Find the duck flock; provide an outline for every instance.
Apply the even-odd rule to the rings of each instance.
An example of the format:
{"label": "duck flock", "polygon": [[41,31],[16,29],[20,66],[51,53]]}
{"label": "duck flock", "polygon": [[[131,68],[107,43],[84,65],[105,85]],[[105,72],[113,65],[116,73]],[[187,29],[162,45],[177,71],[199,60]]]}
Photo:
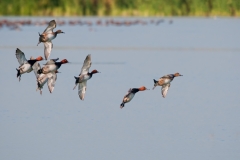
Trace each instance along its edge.
{"label": "duck flock", "polygon": [[[58,69],[64,64],[68,63],[68,60],[66,58],[58,62],[59,58],[55,59],[49,59],[51,52],[53,47],[52,40],[56,38],[58,34],[65,33],[59,29],[55,32],[52,30],[57,27],[55,19],[49,22],[48,27],[44,30],[42,34],[39,33],[39,41],[37,45],[40,43],[44,43],[44,54],[45,60],[48,60],[47,62],[42,68],[38,62],[39,61],[44,60],[42,56],[35,58],[31,57],[28,61],[26,58],[24,53],[18,48],[16,50],[16,57],[20,65],[17,69],[17,79],[18,77],[20,82],[21,78],[21,75],[25,73],[29,73],[34,70],[37,82],[37,91],[39,90],[41,95],[43,86],[47,83],[50,93],[52,93],[54,89],[57,78]],[[89,69],[91,66],[91,56],[92,55],[88,54],[85,59],[82,67],[79,76],[75,76],[75,83],[74,90],[78,85],[78,93],[80,100],[84,100],[85,95],[87,86],[87,81],[92,78],[93,74],[100,73],[99,71],[93,70],[89,73]],[[170,87],[170,83],[174,78],[182,75],[178,73],[173,74],[169,74],[162,77],[158,80],[154,80],[154,85],[153,90],[157,86],[162,86],[162,96],[165,98]],[[149,90],[144,86],[138,88],[130,88],[127,93],[124,97],[120,106],[120,108],[124,108],[125,104],[131,101],[137,92],[142,91]]]}

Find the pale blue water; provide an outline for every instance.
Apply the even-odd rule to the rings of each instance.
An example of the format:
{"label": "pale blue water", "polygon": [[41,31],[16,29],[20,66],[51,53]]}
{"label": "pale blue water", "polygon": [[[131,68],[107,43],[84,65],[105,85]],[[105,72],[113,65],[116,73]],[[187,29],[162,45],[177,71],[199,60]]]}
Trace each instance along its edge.
{"label": "pale blue water", "polygon": [[[162,18],[166,21],[158,26],[150,25],[143,26],[139,25],[129,27],[105,26],[58,26],[57,29],[62,29],[66,34],[59,35],[53,42],[54,47],[50,58],[67,58],[72,64],[62,65],[53,94],[49,93],[47,86],[44,86],[42,97],[36,90],[36,82],[34,73],[22,75],[22,81],[18,82],[15,70],[19,65],[15,57],[15,49],[19,48],[25,53],[26,57],[43,55],[43,44],[36,46],[38,39],[38,33],[44,30],[45,26],[22,27],[22,31],[9,31],[6,27],[0,30],[1,75],[0,136],[0,159],[7,160],[17,159],[22,160],[40,160],[45,159],[64,160],[68,159],[75,160],[81,159],[88,160],[96,159],[103,160],[120,160],[125,159],[130,160],[137,159],[142,160],[151,159],[184,160],[188,159],[201,160],[240,160],[240,96],[240,82],[239,66],[240,53],[239,40],[240,34],[239,30],[240,22],[238,18],[171,18],[174,23],[168,24],[169,18]],[[184,77],[175,78],[165,100],[161,95],[161,88],[137,93],[133,100],[121,110],[119,107],[123,97],[130,87],[139,87],[143,85],[151,89],[153,85],[153,79],[175,72],[180,72]],[[92,54],[92,68],[101,71],[89,81],[85,101],[78,99],[77,90],[71,90],[74,86],[74,76],[78,75],[87,54]],[[53,18],[45,18],[49,21]],[[89,19],[95,21],[94,17]],[[41,64],[47,62],[42,60]]]}

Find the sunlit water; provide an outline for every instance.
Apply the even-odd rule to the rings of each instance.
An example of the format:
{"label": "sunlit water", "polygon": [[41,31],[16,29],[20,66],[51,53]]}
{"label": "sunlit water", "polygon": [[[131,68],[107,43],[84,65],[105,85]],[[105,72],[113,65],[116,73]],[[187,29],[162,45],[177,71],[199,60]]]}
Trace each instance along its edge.
{"label": "sunlit water", "polygon": [[[1,77],[0,134],[0,159],[7,160],[17,159],[32,160],[52,159],[57,160],[77,160],[81,159],[88,160],[96,159],[107,160],[138,159],[144,160],[148,159],[183,160],[189,159],[200,160],[235,160],[240,159],[240,105],[240,76],[239,72],[240,64],[239,30],[240,22],[238,18],[163,18],[165,21],[159,25],[111,26],[57,26],[57,29],[63,30],[66,34],[60,34],[53,42],[54,46],[50,58],[68,59],[71,63],[62,65],[53,94],[49,93],[47,86],[44,86],[42,97],[36,90],[36,81],[34,73],[24,74],[20,83],[16,77],[16,69],[19,65],[15,56],[15,51],[17,47],[25,53],[26,57],[43,55],[43,44],[36,46],[38,39],[38,32],[42,32],[46,26],[37,26],[21,27],[22,31],[11,31],[5,27],[0,30]],[[172,83],[166,98],[162,98],[160,86],[152,90],[137,93],[133,100],[122,109],[119,108],[123,97],[130,87],[139,87],[143,85],[151,89],[153,85],[153,79],[175,72],[181,73],[184,77],[176,77]],[[92,54],[92,66],[90,70],[95,69],[101,71],[88,81],[87,93],[84,102],[80,100],[74,86],[74,77],[79,74],[84,60],[87,54]],[[49,20],[53,18],[34,18],[34,20],[45,19]],[[96,21],[95,17],[84,19]],[[47,62],[42,60],[41,65]],[[173,23],[169,24],[170,19]]]}

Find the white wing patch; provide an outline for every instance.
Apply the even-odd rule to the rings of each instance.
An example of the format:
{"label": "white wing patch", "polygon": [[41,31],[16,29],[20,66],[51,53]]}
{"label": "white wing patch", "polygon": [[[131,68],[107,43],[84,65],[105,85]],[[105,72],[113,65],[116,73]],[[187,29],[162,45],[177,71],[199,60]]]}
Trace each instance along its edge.
{"label": "white wing patch", "polygon": [[86,59],[85,57],[84,63],[82,67],[81,72],[79,75],[83,75],[88,73],[89,71],[90,66],[91,68],[91,55],[89,55],[91,54],[87,55]]}
{"label": "white wing patch", "polygon": [[45,59],[47,60],[49,57],[52,49],[52,45],[53,46],[51,41],[49,42],[44,42],[44,51]]}
{"label": "white wing patch", "polygon": [[47,82],[49,91],[51,92],[49,93],[52,93],[54,89],[56,80],[57,80],[57,74],[55,72],[51,72],[47,74],[40,74],[37,79],[38,85],[37,91],[38,90],[42,91],[41,90],[46,82]]}
{"label": "white wing patch", "polygon": [[40,90],[48,80],[48,76],[45,74],[40,74],[37,79],[37,83],[38,82],[40,86],[38,86],[39,91]]}
{"label": "white wing patch", "polygon": [[36,61],[32,67],[36,77],[38,80],[39,74],[37,72],[40,68],[41,70],[41,68],[40,64]]}
{"label": "white wing patch", "polygon": [[54,72],[50,72],[52,73],[48,73],[48,86],[50,93],[52,93],[54,89],[56,80],[57,80],[57,74]]}
{"label": "white wing patch", "polygon": [[79,83],[78,87],[78,91],[79,97],[81,100],[84,100],[85,95],[87,86],[87,81],[86,81]]}
{"label": "white wing patch", "polygon": [[170,83],[163,85],[162,88],[162,96],[165,98],[170,87]]}

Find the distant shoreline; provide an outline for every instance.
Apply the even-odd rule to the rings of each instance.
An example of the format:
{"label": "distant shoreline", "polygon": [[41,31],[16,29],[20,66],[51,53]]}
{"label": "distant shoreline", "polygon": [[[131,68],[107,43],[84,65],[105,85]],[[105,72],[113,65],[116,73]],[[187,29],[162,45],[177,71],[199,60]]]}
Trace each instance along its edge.
{"label": "distant shoreline", "polygon": [[193,0],[195,1],[187,0],[122,0],[70,0],[66,1],[52,0],[46,0],[42,1],[32,0],[26,1],[12,0],[11,4],[8,0],[2,0],[0,3],[0,16],[97,16],[101,17],[110,16],[118,16],[122,17],[131,16],[138,16],[142,17],[157,16],[163,17],[168,16],[181,16],[204,17],[226,16],[229,17],[240,17],[240,1],[235,0],[231,1],[223,0]]}

